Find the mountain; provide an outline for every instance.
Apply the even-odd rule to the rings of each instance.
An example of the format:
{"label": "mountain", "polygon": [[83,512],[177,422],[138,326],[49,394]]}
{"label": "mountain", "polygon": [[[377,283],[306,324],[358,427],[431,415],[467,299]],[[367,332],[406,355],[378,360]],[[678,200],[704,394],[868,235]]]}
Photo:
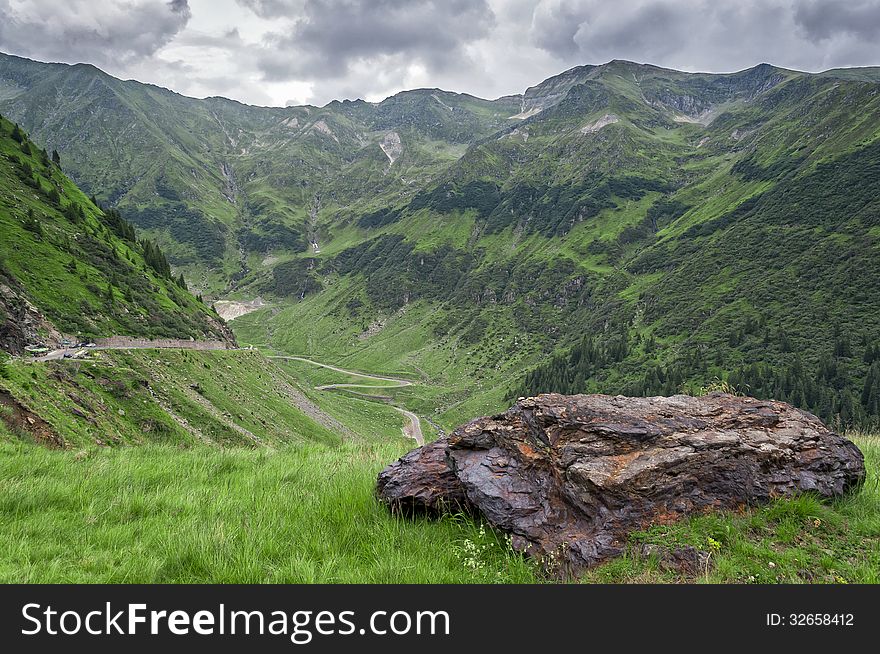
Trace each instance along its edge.
{"label": "mountain", "polygon": [[876,184],[880,155],[880,85],[874,69],[845,69],[810,75],[765,64],[732,74],[692,74],[624,61],[574,68],[515,95],[491,101],[430,89],[407,91],[379,103],[333,102],[324,107],[257,108],[218,98],[195,100],[144,84],[116,80],[91,67],[49,65],[0,56],[0,108],[58,151],[73,177],[159,241],[171,259],[202,291],[239,299],[266,298],[268,306],[233,322],[238,338],[246,342],[376,370],[408,372],[429,382],[403,391],[410,407],[445,427],[501,407],[517,394],[551,390],[665,394],[701,387],[722,387],[793,402],[830,420],[863,424],[880,419],[880,291],[880,191]]}
{"label": "mountain", "polygon": [[112,209],[102,210],[63,174],[57,154],[54,158],[33,142],[20,127],[0,117],[0,264],[0,348],[17,355],[30,345],[56,345],[65,337],[78,341],[99,336],[122,335],[138,337],[211,338],[234,342],[234,338],[213,310],[186,290],[183,277],[174,278],[161,250],[148,239],[138,239],[134,227]]}
{"label": "mountain", "polygon": [[[213,309],[187,290],[184,276],[174,275],[159,246],[142,236],[115,209],[103,208],[83,193],[62,171],[63,160],[32,141],[20,127],[0,116],[0,401],[0,442],[30,441],[53,447],[80,447],[151,443],[187,447],[197,444],[249,447],[279,445],[292,442],[337,445],[344,439],[373,436],[372,430],[353,431],[317,405],[295,378],[253,350],[200,351],[198,340],[218,340],[235,347],[235,337]],[[69,342],[113,335],[186,341],[177,349],[82,349],[73,360],[33,363],[25,350],[36,347],[55,348]]]}
{"label": "mountain", "polygon": [[[221,98],[194,100],[154,86],[114,78],[89,65],[48,65],[0,54],[0,110],[19,122],[50,149],[56,148],[63,154],[67,171],[86,192],[119,209],[139,227],[148,231],[202,290],[218,290],[269,250],[285,253],[303,252],[321,235],[313,214],[386,189],[392,193],[427,180],[433,171],[461,155],[469,142],[491,133],[516,111],[518,100],[508,98],[493,102],[431,88],[403,93],[377,105],[364,102],[335,102],[325,107],[255,108]],[[397,165],[393,175],[388,175],[391,162]]]}

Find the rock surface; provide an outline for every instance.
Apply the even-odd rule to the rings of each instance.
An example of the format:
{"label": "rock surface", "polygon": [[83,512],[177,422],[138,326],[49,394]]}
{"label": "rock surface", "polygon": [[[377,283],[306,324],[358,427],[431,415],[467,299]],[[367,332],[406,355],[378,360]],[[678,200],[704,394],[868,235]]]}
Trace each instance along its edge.
{"label": "rock surface", "polygon": [[45,316],[28,300],[27,295],[17,282],[7,279],[0,274],[0,349],[14,355],[19,356],[25,352],[25,346],[38,344],[53,347],[62,340],[62,336]]}
{"label": "rock surface", "polygon": [[426,511],[432,513],[438,513],[448,510],[452,511],[470,508],[463,488],[455,474],[449,467],[446,460],[446,439],[441,439],[413,450],[397,461],[389,466],[380,474],[377,484],[377,491],[380,497],[388,499],[393,509],[408,513],[415,511]]}
{"label": "rock surface", "polygon": [[511,534],[513,546],[568,575],[622,552],[628,532],[713,509],[731,509],[808,491],[830,498],[842,495],[865,480],[864,457],[853,443],[829,430],[817,417],[783,403],[716,393],[701,397],[682,396],[642,398],[596,395],[565,396],[550,394],[520,400],[504,414],[477,419],[455,430],[450,436],[410,452],[378,475],[378,496],[394,508],[438,512],[451,505],[481,513],[493,526]]}

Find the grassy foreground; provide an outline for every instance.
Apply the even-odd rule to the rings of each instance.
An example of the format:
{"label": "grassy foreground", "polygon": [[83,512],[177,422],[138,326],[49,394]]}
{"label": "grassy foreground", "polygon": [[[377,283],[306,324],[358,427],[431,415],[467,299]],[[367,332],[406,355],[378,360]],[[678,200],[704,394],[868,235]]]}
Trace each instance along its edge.
{"label": "grassy foreground", "polygon": [[[533,565],[508,551],[504,538],[468,519],[453,516],[439,521],[393,518],[371,495],[376,473],[407,448],[399,444],[294,445],[278,450],[215,449],[203,445],[188,449],[154,446],[60,452],[8,440],[0,444],[0,582],[251,582],[522,583],[543,581]],[[713,553],[710,572],[686,578],[662,568],[657,560],[628,554],[589,572],[583,581],[604,582],[880,582],[880,441],[875,437],[858,437],[870,467],[868,481],[858,494],[831,505],[806,497],[780,502],[748,512],[700,517],[672,526],[659,526],[633,536],[633,553],[639,543],[690,544]]]}

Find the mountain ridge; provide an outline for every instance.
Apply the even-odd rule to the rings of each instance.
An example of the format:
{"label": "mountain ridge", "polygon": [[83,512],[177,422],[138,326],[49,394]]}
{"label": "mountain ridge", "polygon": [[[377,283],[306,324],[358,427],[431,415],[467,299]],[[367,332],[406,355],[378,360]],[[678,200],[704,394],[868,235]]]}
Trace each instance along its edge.
{"label": "mountain ridge", "polygon": [[[195,288],[212,296],[244,300],[262,297],[271,305],[235,320],[244,341],[299,355],[338,357],[360,369],[396,369],[427,376],[436,384],[414,399],[446,426],[494,410],[519,391],[666,393],[723,380],[815,410],[824,418],[863,422],[880,415],[874,349],[880,336],[879,301],[869,290],[856,294],[853,280],[876,277],[878,197],[866,181],[874,169],[880,126],[877,86],[869,71],[812,74],[762,64],[730,74],[688,73],[622,61],[567,70],[518,95],[491,100],[430,89],[406,91],[375,104],[358,101],[330,103],[324,107],[253,108],[233,101],[189,100],[121,82],[88,90],[71,83],[69,95],[20,95],[0,102],[50,145],[63,138],[62,155],[74,174],[158,242]],[[851,252],[847,264],[836,252]]]}
{"label": "mountain ridge", "polygon": [[303,104],[269,105],[252,104],[222,95],[190,96],[160,85],[131,78],[125,79],[111,75],[96,65],[86,62],[67,63],[63,62],[45,62],[40,60],[4,52],[0,52],[0,59],[8,59],[39,67],[72,68],[87,68],[121,82],[129,82],[157,89],[191,100],[222,100],[257,109],[279,109],[302,108],[322,109],[333,103],[363,103],[377,105],[398,94],[422,91],[437,91],[464,96],[488,102],[521,97],[529,90],[538,87],[543,83],[557,78],[572,75],[577,71],[602,69],[620,65],[637,67],[657,72],[704,76],[727,77],[739,75],[756,69],[769,68],[784,72],[802,75],[827,76],[858,74],[863,73],[873,79],[874,74],[880,74],[880,66],[856,66],[828,69],[817,71],[805,71],[777,66],[768,62],[760,62],[742,69],[723,72],[701,71],[685,71],[644,62],[622,59],[613,59],[601,64],[579,64],[555,74],[525,89],[522,93],[509,93],[493,98],[484,98],[475,94],[436,87],[418,87],[399,91],[378,101],[368,101],[362,98],[353,98],[333,99],[322,105]]}

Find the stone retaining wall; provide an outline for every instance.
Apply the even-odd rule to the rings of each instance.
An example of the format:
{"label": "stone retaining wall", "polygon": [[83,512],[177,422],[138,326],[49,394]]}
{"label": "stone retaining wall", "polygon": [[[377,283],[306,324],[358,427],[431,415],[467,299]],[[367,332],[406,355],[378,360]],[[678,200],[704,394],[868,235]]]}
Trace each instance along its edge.
{"label": "stone retaining wall", "polygon": [[206,340],[172,339],[149,339],[120,336],[111,336],[113,337],[95,339],[95,343],[98,347],[111,348],[172,348],[202,350],[214,350],[233,349],[228,343],[218,340]]}

